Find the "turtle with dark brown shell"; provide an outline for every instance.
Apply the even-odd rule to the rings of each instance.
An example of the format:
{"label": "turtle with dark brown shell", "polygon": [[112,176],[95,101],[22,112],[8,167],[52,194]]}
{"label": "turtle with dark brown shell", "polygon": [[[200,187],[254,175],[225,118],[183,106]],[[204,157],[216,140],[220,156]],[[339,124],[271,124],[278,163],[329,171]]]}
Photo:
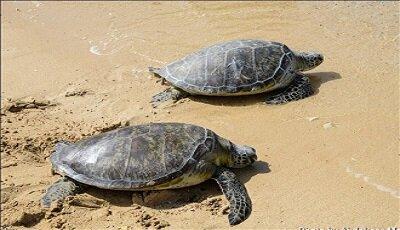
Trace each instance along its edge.
{"label": "turtle with dark brown shell", "polygon": [[160,68],[149,67],[149,71],[156,74],[170,83],[173,86],[154,96],[152,100],[154,105],[171,99],[178,100],[189,95],[226,96],[249,95],[273,91],[277,89],[281,89],[279,93],[270,95],[264,100],[268,104],[280,104],[304,98],[313,94],[313,90],[308,78],[300,71],[306,71],[316,67],[323,62],[323,58],[322,54],[311,52],[295,52],[291,50],[285,45],[279,42],[256,40],[235,40],[221,43],[208,47],[202,49],[185,57]]}
{"label": "turtle with dark brown shell", "polygon": [[74,143],[59,142],[56,146],[56,150],[51,156],[52,169],[63,177],[48,188],[41,201],[44,207],[49,207],[52,202],[62,200],[67,196],[75,194],[78,188],[83,184],[105,189],[138,191],[172,189],[195,185],[210,179],[216,180],[230,203],[229,224],[234,225],[239,224],[250,215],[252,208],[251,201],[244,186],[229,168],[240,168],[252,164],[257,158],[255,149],[247,146],[235,144],[219,136],[209,129],[194,125],[179,123],[152,123],[121,128],[84,139]]}

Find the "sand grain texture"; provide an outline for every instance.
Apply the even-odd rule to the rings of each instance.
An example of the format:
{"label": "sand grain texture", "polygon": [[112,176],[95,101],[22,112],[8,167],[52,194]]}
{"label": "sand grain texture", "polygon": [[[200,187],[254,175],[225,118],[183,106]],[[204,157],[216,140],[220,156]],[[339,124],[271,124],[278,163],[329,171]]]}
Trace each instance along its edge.
{"label": "sand grain texture", "polygon": [[[48,158],[58,140],[76,141],[84,137],[125,125],[165,121],[185,122],[205,126],[234,142],[249,145],[257,149],[260,162],[247,169],[237,170],[240,179],[245,183],[253,202],[253,211],[249,219],[234,228],[239,229],[252,229],[354,227],[385,228],[399,225],[399,2],[107,2],[10,2],[1,2],[1,94],[2,104],[1,129],[1,228],[18,229],[22,227],[78,229],[135,229],[139,228],[204,229],[229,229],[226,212],[227,202],[213,181],[181,191],[185,199],[156,206],[132,204],[131,193],[101,190],[93,188],[75,198],[97,203],[101,200],[99,207],[82,207],[70,200],[50,210],[41,210],[39,200],[45,189],[60,177],[51,174]],[[165,88],[147,70],[148,66],[161,66],[205,46],[226,40],[249,38],[279,41],[298,51],[321,51],[326,58],[323,64],[307,73],[317,90],[316,94],[306,99],[280,106],[266,106],[261,104],[263,96],[232,98],[191,98],[173,106],[155,109],[149,103],[151,96]],[[169,195],[156,195],[147,197],[164,197]],[[22,99],[25,104],[15,104]]]}

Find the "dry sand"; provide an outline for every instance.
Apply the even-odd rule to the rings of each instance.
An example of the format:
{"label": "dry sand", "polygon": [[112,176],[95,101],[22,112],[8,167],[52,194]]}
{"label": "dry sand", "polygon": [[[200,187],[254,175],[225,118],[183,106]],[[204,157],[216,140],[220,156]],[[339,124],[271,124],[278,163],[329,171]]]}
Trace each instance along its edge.
{"label": "dry sand", "polygon": [[[186,122],[205,126],[237,143],[250,145],[257,149],[260,161],[252,167],[237,171],[248,190],[253,202],[253,211],[249,219],[234,228],[239,229],[252,229],[353,227],[386,228],[399,225],[399,2],[113,2],[1,2],[1,94],[2,102],[1,133],[1,228],[22,228],[129,229],[149,227],[179,229],[229,229],[225,208],[228,203],[213,181],[192,188],[180,190],[182,200],[167,203],[139,205],[132,202],[131,193],[91,189],[46,212],[39,207],[39,200],[46,187],[60,177],[50,174],[49,156],[57,139],[75,141],[89,135],[128,124],[167,121]],[[279,106],[262,105],[263,96],[232,98],[191,98],[166,108],[153,109],[149,103],[151,96],[165,88],[147,70],[147,66],[160,66],[213,43],[240,38],[252,38],[284,42],[292,49],[302,51],[316,50],[325,54],[325,63],[308,73],[318,91],[315,95],[306,99]],[[151,196],[170,196],[168,192]]]}

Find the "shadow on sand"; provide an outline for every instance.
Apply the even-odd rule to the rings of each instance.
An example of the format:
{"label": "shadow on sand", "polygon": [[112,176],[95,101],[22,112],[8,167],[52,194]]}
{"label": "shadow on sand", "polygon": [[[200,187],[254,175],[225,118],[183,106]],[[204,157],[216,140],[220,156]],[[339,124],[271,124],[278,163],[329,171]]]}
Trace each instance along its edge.
{"label": "shadow on sand", "polygon": [[[185,188],[168,190],[139,192],[106,190],[87,186],[83,192],[97,198],[104,200],[112,205],[123,207],[127,207],[131,206],[135,203],[144,206],[156,209],[169,209],[181,207],[191,203],[199,203],[209,198],[222,194],[222,192],[217,183],[213,180],[208,180],[200,184]],[[258,174],[270,173],[269,163],[261,161],[256,161],[251,166],[240,169],[232,169],[237,175],[240,181],[245,184],[248,181],[254,176]],[[142,200],[138,202],[133,202],[131,197],[141,197]]]}
{"label": "shadow on sand", "polygon": [[312,85],[315,90],[315,95],[319,93],[319,89],[321,85],[330,81],[336,80],[342,78],[340,74],[335,72],[318,72],[314,73],[307,74],[307,75],[310,79]]}
{"label": "shadow on sand", "polygon": [[[224,106],[231,106],[236,107],[263,103],[264,99],[267,95],[273,95],[280,92],[279,89],[271,92],[259,94],[254,95],[225,97],[215,96],[190,96],[189,98],[194,101],[215,105]],[[314,96],[319,93],[319,87],[324,83],[334,80],[341,79],[340,73],[332,72],[316,72],[314,73],[307,73],[306,76],[308,76],[315,91]]]}

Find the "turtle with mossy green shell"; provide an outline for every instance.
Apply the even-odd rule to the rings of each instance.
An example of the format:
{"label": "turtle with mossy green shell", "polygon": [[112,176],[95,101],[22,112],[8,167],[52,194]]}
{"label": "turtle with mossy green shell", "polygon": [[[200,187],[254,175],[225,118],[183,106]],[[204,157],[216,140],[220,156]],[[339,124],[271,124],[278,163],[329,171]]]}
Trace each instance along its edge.
{"label": "turtle with mossy green shell", "polygon": [[75,194],[82,185],[89,185],[104,189],[139,191],[173,189],[196,185],[210,179],[214,179],[219,185],[230,204],[230,210],[228,217],[230,225],[236,225],[248,218],[252,209],[252,204],[246,189],[229,168],[241,168],[252,164],[257,158],[255,149],[244,145],[235,144],[219,136],[209,129],[194,125],[179,123],[152,123],[121,128],[93,136],[74,143],[60,142],[55,146],[55,151],[51,156],[52,170],[64,177],[49,187],[41,200],[43,206],[49,207],[52,202],[62,200],[67,196]]}
{"label": "turtle with mossy green shell", "polygon": [[256,94],[274,91],[278,93],[268,95],[265,99],[266,104],[281,104],[305,98],[313,94],[314,91],[308,78],[300,72],[315,68],[323,62],[323,55],[315,52],[296,52],[291,50],[285,45],[279,42],[247,39],[249,40],[234,40],[213,45],[202,49],[183,58],[166,65],[165,67],[159,68],[149,67],[149,71],[154,73],[171,84],[173,86],[153,96],[152,102],[155,107],[158,104],[171,99],[176,101],[189,95],[228,96],[235,96]]}

